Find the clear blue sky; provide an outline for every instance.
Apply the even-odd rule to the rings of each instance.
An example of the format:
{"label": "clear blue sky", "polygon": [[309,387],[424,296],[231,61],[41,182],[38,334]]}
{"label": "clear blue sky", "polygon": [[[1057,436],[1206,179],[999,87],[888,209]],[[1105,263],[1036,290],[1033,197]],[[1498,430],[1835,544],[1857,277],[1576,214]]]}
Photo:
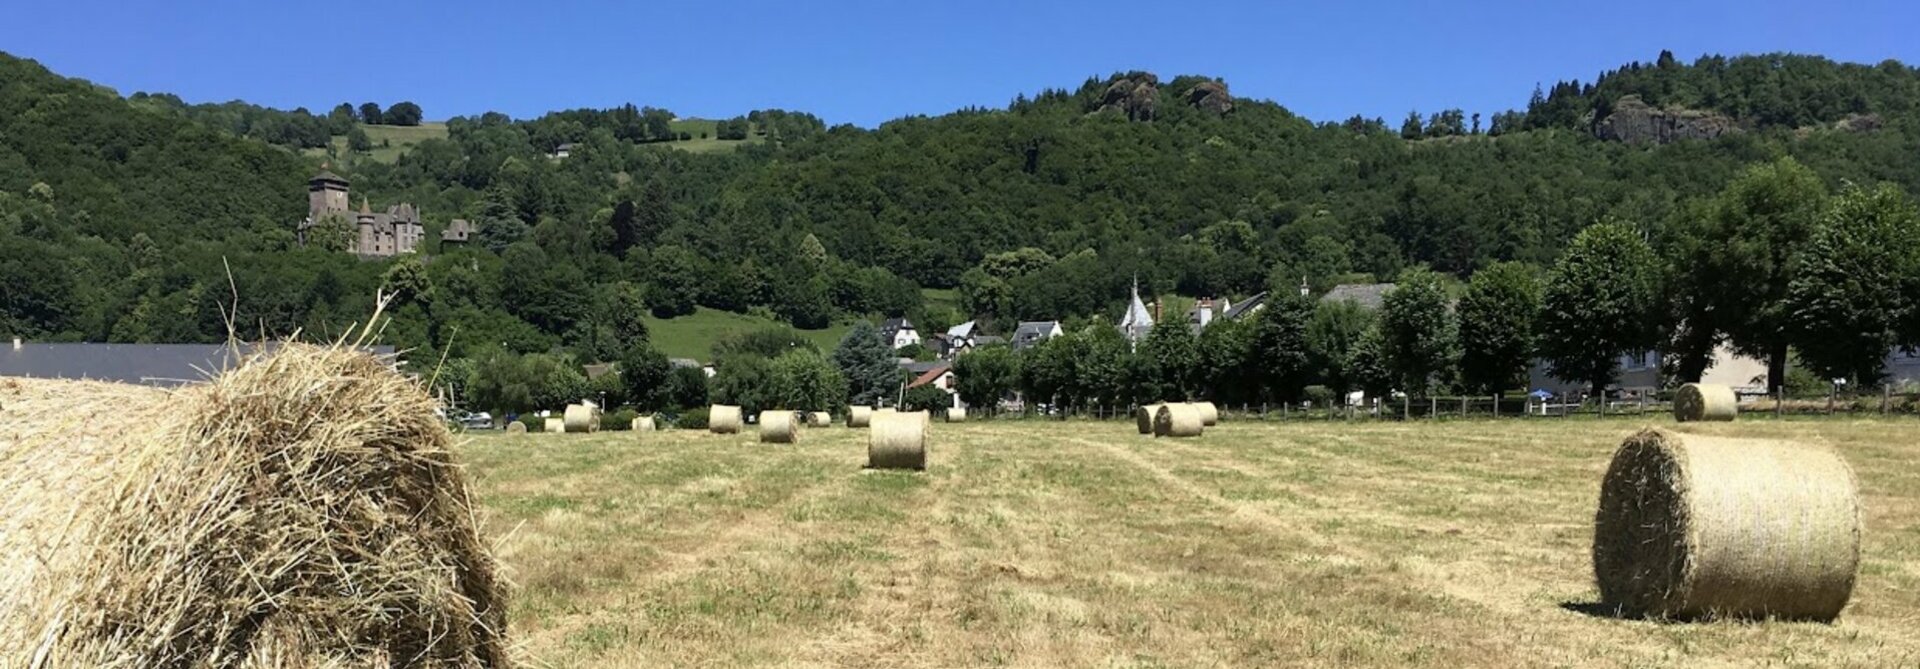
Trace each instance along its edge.
{"label": "clear blue sky", "polygon": [[418,101],[433,120],[497,109],[522,119],[555,109],[633,103],[668,108],[683,116],[723,117],[759,108],[788,108],[869,127],[906,114],[938,114],[971,105],[1002,107],[1017,93],[1078,86],[1086,77],[1133,69],[1224,77],[1236,96],[1272,99],[1314,120],[1338,120],[1356,113],[1398,120],[1410,109],[1490,112],[1521,106],[1536,83],[1593,75],[1631,60],[1652,61],[1664,47],[1688,62],[1702,53],[1804,52],[1855,62],[1920,61],[1920,1],[1886,0],[1833,4],[1822,2],[1538,2],[1505,0],[1483,3],[1361,2],[1086,2],[724,2],[259,1],[136,2],[0,0],[0,49],[120,90],[173,92],[193,102],[242,99],[269,106],[323,111],[342,101]]}

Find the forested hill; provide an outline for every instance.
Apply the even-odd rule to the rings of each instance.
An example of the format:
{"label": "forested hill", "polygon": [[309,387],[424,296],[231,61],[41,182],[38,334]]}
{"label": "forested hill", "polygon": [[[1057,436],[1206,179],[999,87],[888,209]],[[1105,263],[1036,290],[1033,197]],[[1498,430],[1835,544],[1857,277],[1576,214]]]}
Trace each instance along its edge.
{"label": "forested hill", "polygon": [[[404,295],[391,335],[400,345],[477,356],[482,346],[534,352],[562,346],[586,359],[611,359],[642,309],[667,318],[701,307],[767,314],[810,329],[855,316],[905,314],[930,327],[977,315],[997,321],[1115,314],[1133,276],[1152,294],[1241,295],[1306,279],[1317,286],[1422,264],[1462,277],[1496,260],[1550,263],[1577,231],[1599,220],[1625,220],[1657,240],[1676,227],[1691,201],[1720,191],[1742,167],[1789,154],[1832,185],[1888,181],[1920,193],[1920,71],[1896,63],[1848,65],[1808,56],[1705,57],[1688,66],[1666,56],[1582,82],[1552,84],[1525,109],[1481,117],[1434,109],[1391,126],[1382,118],[1313,123],[1274,103],[1233,97],[1225,81],[1130,72],[1016,97],[1006,107],[900,119],[871,130],[826,124],[808,114],[767,109],[718,124],[721,151],[676,151],[668,111],[639,107],[564,111],[525,121],[494,114],[449,120],[446,139],[426,139],[390,162],[350,151],[325,160],[376,207],[411,201],[430,224],[424,258],[362,262],[333,251],[296,248],[292,225],[306,213],[305,181],[322,163],[295,150],[317,142],[296,132],[278,146],[201,123],[218,115],[150,95],[138,103],[11,56],[0,60],[0,335],[85,340],[211,340],[226,335],[220,307],[238,287],[242,328],[253,334],[338,331],[383,283]],[[438,226],[462,217],[479,225],[474,249],[439,249]],[[960,309],[923,305],[920,288],[959,288]],[[564,160],[548,156],[561,143],[574,145]]]}

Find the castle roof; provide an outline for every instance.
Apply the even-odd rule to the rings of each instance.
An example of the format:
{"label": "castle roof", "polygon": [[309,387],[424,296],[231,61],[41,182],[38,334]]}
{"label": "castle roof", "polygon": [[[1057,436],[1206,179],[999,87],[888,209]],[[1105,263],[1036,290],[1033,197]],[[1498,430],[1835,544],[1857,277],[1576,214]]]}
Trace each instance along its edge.
{"label": "castle roof", "polygon": [[348,180],[333,173],[324,168],[310,180],[310,183],[317,183],[332,182],[344,185],[349,184]]}

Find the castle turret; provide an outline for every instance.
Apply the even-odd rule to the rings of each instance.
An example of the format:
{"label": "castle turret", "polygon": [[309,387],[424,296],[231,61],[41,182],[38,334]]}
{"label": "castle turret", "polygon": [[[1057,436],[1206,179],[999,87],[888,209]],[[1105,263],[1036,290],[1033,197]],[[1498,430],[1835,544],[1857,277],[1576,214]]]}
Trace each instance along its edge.
{"label": "castle turret", "polygon": [[350,208],[349,189],[349,181],[324,169],[309,181],[310,219],[317,221],[329,214],[346,214]]}

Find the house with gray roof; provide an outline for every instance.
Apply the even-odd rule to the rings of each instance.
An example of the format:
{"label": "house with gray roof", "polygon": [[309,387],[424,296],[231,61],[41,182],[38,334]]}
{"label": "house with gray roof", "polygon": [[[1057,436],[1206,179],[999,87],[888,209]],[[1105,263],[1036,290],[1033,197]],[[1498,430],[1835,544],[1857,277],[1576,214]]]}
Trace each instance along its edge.
{"label": "house with gray roof", "polygon": [[[92,380],[164,387],[171,387],[204,381],[232,368],[256,351],[277,349],[278,343],[225,345],[211,344],[26,343],[14,339],[13,344],[0,349],[0,377],[19,377],[49,379]],[[396,350],[390,346],[376,346],[366,350],[384,359],[393,360]]]}
{"label": "house with gray roof", "polygon": [[1011,345],[1016,350],[1024,350],[1046,340],[1061,336],[1064,332],[1060,321],[1037,321],[1033,322],[1020,322],[1013,335]]}

